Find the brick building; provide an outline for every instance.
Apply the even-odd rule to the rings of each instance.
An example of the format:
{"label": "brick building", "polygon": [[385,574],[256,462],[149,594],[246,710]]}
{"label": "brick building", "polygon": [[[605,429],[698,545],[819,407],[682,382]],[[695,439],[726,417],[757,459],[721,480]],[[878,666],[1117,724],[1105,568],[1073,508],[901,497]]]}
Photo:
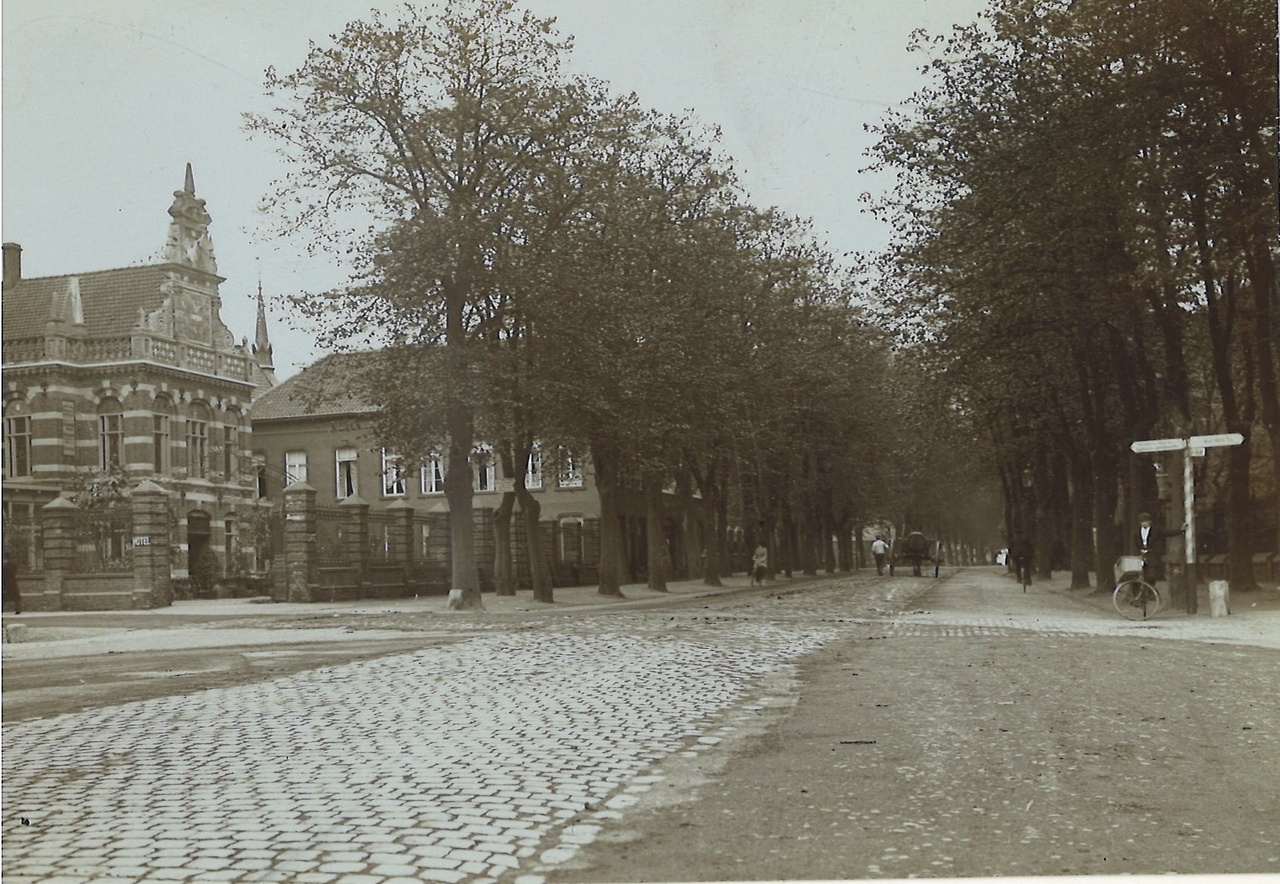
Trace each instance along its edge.
{"label": "brick building", "polygon": [[[448,506],[443,490],[444,458],[433,458],[427,465],[403,467],[394,453],[379,445],[373,430],[376,407],[353,393],[349,379],[359,372],[369,353],[332,354],[278,385],[255,402],[252,414],[254,454],[264,467],[266,496],[281,502],[285,487],[303,481],[315,490],[315,505],[331,524],[344,524],[340,509],[355,504],[367,505],[371,521],[369,542],[377,555],[387,553],[393,544],[383,536],[399,535],[399,523],[391,511],[413,510],[413,562],[446,570],[448,558]],[[543,539],[557,585],[594,581],[598,550],[598,497],[582,462],[567,451],[535,452],[527,467],[526,486],[539,500]],[[488,585],[494,557],[493,513],[512,484],[495,459],[486,458],[481,445],[472,465],[477,556],[483,585]],[[527,583],[528,573],[518,512],[513,526],[515,571],[518,582]],[[320,547],[334,552],[334,566],[346,545],[340,542],[336,534]],[[324,535],[326,519],[319,519],[319,532]]]}
{"label": "brick building", "polygon": [[[186,580],[198,561],[229,574],[248,564],[236,542],[237,526],[259,503],[259,471],[251,453],[249,411],[256,396],[276,384],[261,293],[255,343],[237,342],[222,320],[220,287],[205,201],[197,198],[189,164],[183,188],[173,194],[167,240],[160,259],[154,264],[28,279],[22,277],[20,245],[3,245],[3,378],[5,547],[18,559],[25,607],[36,610],[94,607],[134,607],[165,602],[171,587],[140,587],[136,559],[147,556],[161,583]],[[145,483],[147,494],[156,494],[167,516],[142,535],[131,521],[132,490]],[[52,563],[44,558],[46,518],[72,520],[74,538]],[[165,557],[157,550],[140,550],[163,542]]]}

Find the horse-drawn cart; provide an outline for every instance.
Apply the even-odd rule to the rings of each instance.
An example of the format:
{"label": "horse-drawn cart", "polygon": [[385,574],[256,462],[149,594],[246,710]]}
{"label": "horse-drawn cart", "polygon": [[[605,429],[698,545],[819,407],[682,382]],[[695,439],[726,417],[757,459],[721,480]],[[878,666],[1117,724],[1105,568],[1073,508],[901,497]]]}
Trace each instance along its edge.
{"label": "horse-drawn cart", "polygon": [[894,574],[895,566],[911,565],[913,576],[923,576],[923,566],[925,562],[933,563],[934,577],[939,577],[942,558],[941,544],[927,539],[920,531],[910,533],[893,544],[890,551],[890,576]]}

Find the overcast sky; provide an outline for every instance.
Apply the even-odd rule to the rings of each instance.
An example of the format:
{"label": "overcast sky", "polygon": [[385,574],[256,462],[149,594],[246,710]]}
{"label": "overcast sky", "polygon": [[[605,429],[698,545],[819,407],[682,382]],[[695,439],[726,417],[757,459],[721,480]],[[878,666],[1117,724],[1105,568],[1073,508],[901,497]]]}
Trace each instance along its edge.
{"label": "overcast sky", "polygon": [[[377,5],[392,11],[401,5],[370,0],[3,0],[3,240],[22,244],[25,277],[85,272],[144,263],[156,257],[164,242],[172,193],[182,186],[186,162],[193,163],[197,195],[206,200],[222,285],[224,320],[237,337],[253,335],[254,303],[259,277],[267,297],[332,288],[347,279],[341,256],[306,258],[302,243],[270,241],[259,206],[279,168],[270,143],[244,135],[241,114],[268,109],[261,87],[265,67],[295,71],[312,40],[320,43]],[[722,126],[726,151],[735,158],[752,201],[812,219],[835,253],[879,248],[888,231],[863,211],[859,194],[884,189],[886,182],[861,174],[872,139],[863,130],[923,85],[918,69],[927,59],[905,51],[910,32],[919,26],[937,34],[975,19],[983,0],[525,0],[537,14],[557,17],[560,32],[576,37],[571,67],[607,81],[619,92],[635,91],[645,105],[672,113],[691,108],[702,123]],[[293,329],[281,308],[268,304],[277,368],[284,378],[321,355],[306,330]]]}

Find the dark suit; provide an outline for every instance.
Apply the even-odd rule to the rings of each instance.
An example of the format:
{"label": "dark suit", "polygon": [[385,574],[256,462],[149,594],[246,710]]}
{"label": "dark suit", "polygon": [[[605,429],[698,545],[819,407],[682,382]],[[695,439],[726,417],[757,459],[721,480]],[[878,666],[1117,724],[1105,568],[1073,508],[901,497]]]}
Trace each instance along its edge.
{"label": "dark suit", "polygon": [[1133,533],[1133,543],[1135,548],[1146,560],[1145,577],[1149,580],[1164,578],[1164,557],[1167,553],[1167,540],[1174,537],[1182,537],[1184,533],[1183,529],[1166,529],[1150,526],[1144,539],[1141,527]]}
{"label": "dark suit", "polygon": [[1024,533],[1019,533],[1013,540],[1009,548],[1009,554],[1014,564],[1017,578],[1023,586],[1032,584],[1031,570],[1034,553],[1034,545],[1029,536]]}

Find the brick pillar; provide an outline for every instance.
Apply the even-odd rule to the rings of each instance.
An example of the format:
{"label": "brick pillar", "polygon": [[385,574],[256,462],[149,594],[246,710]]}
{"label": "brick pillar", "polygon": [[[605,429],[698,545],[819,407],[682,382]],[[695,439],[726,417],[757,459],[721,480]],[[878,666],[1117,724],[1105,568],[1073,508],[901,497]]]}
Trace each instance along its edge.
{"label": "brick pillar", "polygon": [[284,489],[284,533],[285,579],[287,590],[287,602],[309,602],[313,600],[313,589],[317,582],[316,520],[315,488],[304,482],[296,482]]}
{"label": "brick pillar", "polygon": [[172,603],[173,594],[170,576],[170,544],[169,495],[163,488],[147,479],[132,490],[130,503],[133,525],[133,570],[135,579],[134,606],[147,608],[168,606]]}
{"label": "brick pillar", "polygon": [[24,599],[24,607],[30,609],[37,608],[41,610],[62,610],[62,596],[65,578],[73,571],[76,552],[76,540],[75,517],[78,507],[66,497],[58,497],[41,508],[42,546],[44,577],[43,597],[37,605],[30,604],[35,599]]}
{"label": "brick pillar", "polygon": [[406,500],[400,499],[389,505],[386,512],[395,518],[394,530],[402,576],[404,594],[410,594],[413,590],[412,586],[417,552],[415,548],[414,523],[415,508]]}
{"label": "brick pillar", "polygon": [[368,597],[369,571],[371,560],[369,521],[369,504],[357,495],[353,495],[339,502],[339,506],[345,514],[344,526],[343,557],[347,566],[356,569],[356,579],[361,597]]}

